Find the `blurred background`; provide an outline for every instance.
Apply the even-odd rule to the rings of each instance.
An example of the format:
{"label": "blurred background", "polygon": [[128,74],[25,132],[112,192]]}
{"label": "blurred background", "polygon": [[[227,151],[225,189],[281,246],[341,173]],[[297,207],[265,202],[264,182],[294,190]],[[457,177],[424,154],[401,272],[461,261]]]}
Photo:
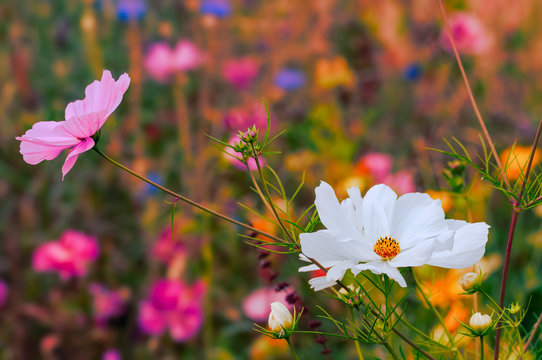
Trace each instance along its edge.
{"label": "blurred background", "polygon": [[[83,1],[7,0],[0,4],[0,359],[288,359],[287,343],[268,339],[253,331],[253,322],[265,326],[272,300],[305,309],[302,328],[334,332],[333,325],[318,320],[318,303],[340,318],[345,316],[338,302],[308,288],[308,274],[296,272],[301,263],[294,255],[270,255],[244,243],[245,231],[208,216],[161,193],[87,151],[62,182],[60,168],[66,154],[32,167],[23,162],[16,139],[38,121],[62,121],[67,103],[83,98],[85,86],[101,76],[103,69],[111,70],[115,79],[126,71],[132,79],[123,101],[104,126],[98,146],[110,156],[147,177],[193,199],[268,232],[276,233],[275,227],[243,206],[265,213],[265,208],[251,190],[250,174],[205,135],[234,142],[234,134],[254,125],[263,133],[267,118],[262,98],[269,104],[272,135],[286,130],[269,149],[280,152],[261,159],[276,171],[290,197],[304,178],[303,186],[290,208],[277,194],[277,205],[298,216],[314,202],[314,188],[322,179],[332,184],[341,199],[350,185],[365,189],[383,181],[399,193],[424,190],[441,199],[449,217],[489,223],[492,227],[483,268],[488,275],[487,290],[497,296],[510,211],[505,198],[469,171],[458,171],[451,158],[427,148],[448,149],[443,139],[458,138],[474,154],[482,154],[478,126],[442,24],[438,3],[432,0],[298,0],[294,1],[222,0],[87,0]],[[509,177],[517,179],[542,112],[542,31],[539,25],[542,3],[534,0],[484,2],[455,0],[446,2],[451,27],[478,102],[498,151],[507,159],[511,145],[518,165],[508,167]],[[524,326],[529,330],[541,308],[541,209],[521,215],[514,249],[507,301],[531,302]],[[472,313],[472,301],[459,296],[457,280],[463,271],[419,268],[418,273],[432,290],[431,299],[445,315],[451,332]],[[293,340],[302,358],[352,358],[356,352],[352,344],[339,339],[303,335]],[[436,336],[432,318],[420,306],[412,305],[406,316]],[[453,192],[442,171],[460,179],[459,191]],[[379,347],[362,347],[377,359],[383,356]],[[413,293],[408,302],[418,302]]]}

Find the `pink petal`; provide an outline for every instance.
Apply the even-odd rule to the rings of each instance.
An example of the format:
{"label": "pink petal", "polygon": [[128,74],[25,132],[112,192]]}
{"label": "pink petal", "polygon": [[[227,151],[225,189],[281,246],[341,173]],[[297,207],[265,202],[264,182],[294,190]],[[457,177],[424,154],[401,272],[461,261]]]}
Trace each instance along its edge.
{"label": "pink petal", "polygon": [[140,306],[139,310],[138,321],[139,326],[142,331],[147,334],[152,335],[159,335],[164,331],[166,327],[166,323],[164,318],[161,312],[151,305],[150,302],[143,302]]}
{"label": "pink petal", "polygon": [[130,78],[126,73],[120,76],[117,82],[113,79],[110,71],[104,69],[101,81],[95,81],[86,87],[85,94],[85,98],[68,104],[65,111],[66,129],[75,136],[80,138],[93,136],[100,128],[111,114],[119,105],[130,83]]}
{"label": "pink petal", "polygon": [[79,154],[84,152],[92,148],[96,144],[92,138],[86,138],[82,140],[81,139],[80,143],[71,150],[66,159],[62,168],[63,175],[62,180],[63,180],[65,176],[71,169],[75,163],[77,159]]}
{"label": "pink petal", "polygon": [[198,303],[193,305],[183,310],[170,315],[169,318],[169,328],[171,336],[174,340],[180,342],[188,340],[197,334],[203,322],[203,313]]}
{"label": "pink petal", "polygon": [[49,121],[45,122],[38,122],[21,137],[15,138],[21,141],[20,148],[20,152],[23,156],[24,161],[32,165],[37,164],[44,160],[51,160],[57,157],[62,150],[69,148],[77,144],[79,140],[64,130],[63,126],[64,122]]}

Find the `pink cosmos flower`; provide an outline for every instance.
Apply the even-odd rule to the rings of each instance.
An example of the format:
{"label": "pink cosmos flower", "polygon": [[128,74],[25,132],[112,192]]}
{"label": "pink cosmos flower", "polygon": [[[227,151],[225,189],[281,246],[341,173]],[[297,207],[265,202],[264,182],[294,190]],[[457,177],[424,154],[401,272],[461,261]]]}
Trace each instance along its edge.
{"label": "pink cosmos flower", "polygon": [[33,269],[39,272],[58,272],[61,278],[65,280],[75,277],[84,276],[87,272],[89,264],[98,258],[99,252],[98,244],[95,238],[74,230],[68,230],[63,233],[58,241],[47,242],[38,247],[34,253],[33,258]]}
{"label": "pink cosmos flower", "polygon": [[149,50],[145,56],[144,61],[144,66],[147,71],[153,79],[157,81],[162,82],[166,81],[169,77],[171,73],[172,65],[172,59],[173,55],[171,50],[168,44],[164,42],[159,42],[152,45]]}
{"label": "pink cosmos flower", "polygon": [[286,291],[277,292],[272,288],[263,287],[254,291],[243,300],[242,307],[246,316],[255,321],[264,321],[268,319],[271,310],[270,305],[273,302],[280,302],[289,308],[291,308],[286,299],[287,293]]}
{"label": "pink cosmos flower", "polygon": [[92,148],[95,144],[93,137],[100,129],[111,114],[119,105],[130,83],[130,78],[126,73],[120,76],[118,82],[114,80],[110,71],[104,69],[101,81],[95,81],[86,87],[84,99],[69,103],[65,110],[65,121],[45,121],[37,123],[21,137],[15,138],[21,141],[20,152],[23,156],[24,161],[32,165],[37,164],[44,160],[51,160],[55,158],[65,149],[71,149],[62,167],[63,179],[76,162],[78,155]]}
{"label": "pink cosmos flower", "polygon": [[384,182],[384,180],[390,175],[392,167],[393,160],[389,155],[381,153],[369,153],[363,156],[358,165],[358,170],[362,171],[367,170],[375,182],[378,183]]}
{"label": "pink cosmos flower", "polygon": [[[267,125],[267,112],[264,105],[261,103],[257,103],[241,108],[233,108],[228,111],[224,117],[224,125],[230,130],[236,131],[237,130],[245,130],[254,126],[258,129],[266,129]],[[273,118],[269,119],[273,121]]]}
{"label": "pink cosmos flower", "polygon": [[[477,17],[471,14],[463,12],[457,12],[450,15],[449,22],[451,32],[457,47],[458,52],[466,54],[478,54],[487,50],[491,44],[491,37],[483,25]],[[441,34],[440,41],[443,48],[449,52],[453,52],[452,46],[447,32],[444,28]]]}
{"label": "pink cosmos flower", "polygon": [[[224,158],[231,164],[236,168],[240,170],[246,170],[246,166],[239,160],[236,158],[242,158],[242,154],[233,150],[232,148],[226,147],[225,149]],[[256,162],[253,157],[248,160],[248,166],[251,171],[256,171],[258,168]],[[233,145],[238,144],[241,140],[237,135],[233,135],[229,140],[228,144]],[[259,162],[262,168],[265,164],[265,159],[259,156]]]}
{"label": "pink cosmos flower", "polygon": [[152,246],[151,250],[151,254],[156,258],[166,264],[168,264],[175,256],[186,253],[186,250],[182,244],[178,241],[176,237],[172,237],[172,230],[170,226],[167,226],[161,233],[158,239]]}
{"label": "pink cosmos flower", "polygon": [[236,88],[236,89],[241,90],[248,88],[252,83],[255,78],[258,74],[259,70],[259,64],[254,58],[250,57],[245,57],[243,58],[227,61],[224,65],[222,70],[222,74],[226,81]]}
{"label": "pink cosmos flower", "polygon": [[148,298],[140,304],[138,319],[140,329],[145,333],[151,335],[160,335],[167,330],[175,341],[181,342],[189,339],[196,335],[200,328],[203,322],[203,316],[202,299],[205,292],[205,285],[200,281],[189,287],[180,280],[166,279],[159,279],[152,287]]}
{"label": "pink cosmos flower", "polygon": [[120,315],[124,312],[127,298],[127,293],[123,289],[119,290],[110,290],[101,284],[93,283],[90,286],[89,291],[93,298],[93,307],[94,317],[97,323],[103,327],[109,319]]}
{"label": "pink cosmos flower", "polygon": [[9,292],[7,284],[2,280],[0,278],[0,308],[2,308],[5,304],[7,301],[8,296]]}
{"label": "pink cosmos flower", "polygon": [[172,70],[177,71],[186,71],[191,70],[201,65],[204,59],[203,55],[197,47],[192,42],[185,40],[180,40],[176,45],[173,51],[172,56],[171,62]]}

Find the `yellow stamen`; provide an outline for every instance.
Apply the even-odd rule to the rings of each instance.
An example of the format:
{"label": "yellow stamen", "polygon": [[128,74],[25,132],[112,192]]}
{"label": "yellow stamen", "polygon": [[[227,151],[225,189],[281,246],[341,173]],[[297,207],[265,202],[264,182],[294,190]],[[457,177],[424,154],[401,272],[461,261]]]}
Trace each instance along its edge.
{"label": "yellow stamen", "polygon": [[381,236],[374,246],[374,252],[378,255],[384,260],[389,260],[395,257],[400,252],[400,248],[399,244],[396,239],[386,236],[383,238]]}

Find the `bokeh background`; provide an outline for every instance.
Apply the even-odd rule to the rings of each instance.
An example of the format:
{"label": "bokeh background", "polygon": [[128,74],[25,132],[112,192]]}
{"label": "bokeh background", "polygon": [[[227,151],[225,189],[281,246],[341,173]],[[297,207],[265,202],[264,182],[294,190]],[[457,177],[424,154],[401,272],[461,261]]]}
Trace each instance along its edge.
{"label": "bokeh background", "polygon": [[[443,138],[460,140],[473,154],[482,153],[478,127],[455,60],[443,32],[443,21],[436,1],[326,0],[267,1],[247,0],[101,0],[93,1],[5,0],[0,3],[0,353],[1,359],[255,359],[290,358],[285,342],[269,340],[252,330],[254,322],[265,326],[269,303],[275,300],[306,309],[302,327],[333,331],[329,323],[318,324],[318,303],[340,318],[345,316],[337,302],[308,288],[309,275],[296,272],[301,263],[294,255],[268,255],[248,245],[237,234],[246,232],[177,202],[101,159],[94,151],[83,154],[72,171],[61,181],[62,157],[32,167],[21,159],[16,138],[38,121],[63,120],[65,105],[84,96],[84,87],[101,76],[103,69],[111,70],[115,78],[127,71],[132,81],[122,103],[104,126],[98,146],[107,154],[153,180],[227,214],[271,233],[277,229],[239,204],[266,213],[250,186],[249,174],[205,135],[228,142],[235,133],[255,124],[260,130],[266,127],[265,99],[271,112],[271,133],[285,132],[270,147],[276,152],[263,160],[275,170],[290,196],[304,179],[303,186],[288,211],[299,215],[314,202],[314,188],[322,179],[332,184],[341,198],[352,184],[363,189],[383,181],[400,193],[424,190],[441,199],[449,217],[487,222],[492,226],[486,255],[481,266],[488,275],[487,290],[496,296],[500,285],[500,272],[510,212],[506,199],[469,170],[465,175],[465,192],[453,194],[441,172],[449,170],[451,158],[427,148],[447,149]],[[455,37],[478,103],[499,153],[515,144],[519,167],[525,161],[542,109],[542,31],[539,25],[542,3],[535,0],[505,1],[445,1]],[[528,330],[541,310],[541,211],[535,209],[521,216],[514,248],[507,300],[531,304],[524,325]],[[453,333],[471,313],[473,301],[459,296],[456,281],[463,272],[420,268],[419,272]],[[302,335],[294,340],[302,358],[349,358],[355,353],[352,344],[338,339]],[[438,337],[431,318],[410,294],[407,317]],[[379,347],[363,346],[374,358],[383,356]],[[511,166],[509,177],[518,177],[519,168]]]}

